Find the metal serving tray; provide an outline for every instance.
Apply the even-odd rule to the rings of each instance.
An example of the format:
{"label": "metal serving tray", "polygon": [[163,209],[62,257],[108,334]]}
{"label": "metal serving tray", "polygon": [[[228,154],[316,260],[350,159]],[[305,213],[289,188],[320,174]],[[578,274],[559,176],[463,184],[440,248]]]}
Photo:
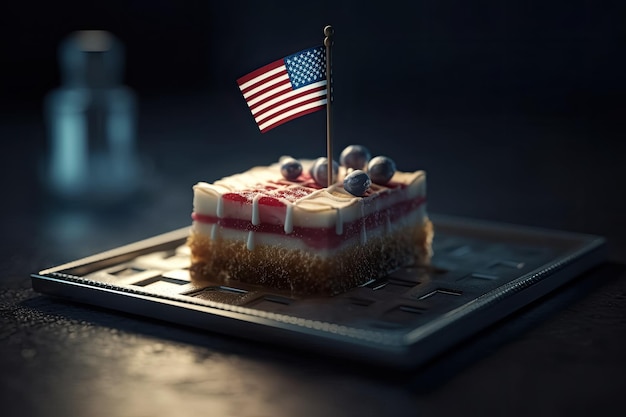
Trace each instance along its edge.
{"label": "metal serving tray", "polygon": [[189,252],[185,245],[188,227],[73,262],[31,274],[34,291],[108,308],[164,320],[174,323],[300,349],[398,367],[417,366],[470,335],[501,319],[605,260],[605,240],[600,237],[466,219],[432,216],[435,230],[433,266],[429,268],[406,267],[387,276],[333,297],[297,297],[267,288],[237,283],[195,285],[189,278]]}

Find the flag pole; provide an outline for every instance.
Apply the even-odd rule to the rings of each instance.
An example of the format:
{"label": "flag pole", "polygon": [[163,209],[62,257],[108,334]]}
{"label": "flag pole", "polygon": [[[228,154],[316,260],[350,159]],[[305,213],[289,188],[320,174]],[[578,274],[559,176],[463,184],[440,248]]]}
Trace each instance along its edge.
{"label": "flag pole", "polygon": [[327,91],[327,102],[326,106],[327,120],[327,173],[327,187],[330,187],[333,183],[333,169],[332,146],[332,110],[331,106],[332,98],[332,76],[331,65],[332,61],[331,48],[333,44],[333,38],[334,30],[332,26],[328,25],[324,29],[324,34],[325,36],[324,43],[326,51],[326,69]]}

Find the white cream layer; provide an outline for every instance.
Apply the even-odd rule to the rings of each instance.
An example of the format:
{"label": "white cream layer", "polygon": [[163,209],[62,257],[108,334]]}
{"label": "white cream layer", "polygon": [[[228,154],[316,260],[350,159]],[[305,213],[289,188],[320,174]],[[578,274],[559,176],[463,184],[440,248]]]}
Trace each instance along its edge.
{"label": "white cream layer", "polygon": [[342,242],[340,246],[329,249],[319,249],[310,247],[302,240],[297,238],[271,233],[267,233],[224,228],[217,224],[210,224],[199,222],[193,222],[192,228],[195,233],[208,237],[212,240],[219,238],[230,241],[237,241],[245,244],[249,250],[252,250],[258,245],[282,246],[291,249],[300,249],[322,257],[327,257],[333,255],[344,248],[360,244],[364,244],[374,237],[379,236],[387,236],[397,231],[411,227],[417,224],[423,224],[427,218],[425,206],[423,205],[418,209],[395,221],[393,223],[389,222],[375,228],[367,229],[363,228],[359,234]]}
{"label": "white cream layer", "polygon": [[[284,231],[287,235],[292,232],[294,226],[328,228],[334,227],[338,235],[343,234],[343,225],[392,206],[398,202],[426,196],[425,171],[405,172],[396,172],[390,182],[404,184],[405,188],[390,188],[374,184],[371,187],[372,195],[365,197],[356,197],[344,190],[342,183],[345,170],[340,171],[338,182],[330,187],[302,193],[302,184],[295,182],[285,185],[278,185],[285,182],[280,172],[280,162],[267,166],[255,167],[245,172],[226,177],[212,184],[200,182],[194,186],[194,213],[221,218],[230,218],[248,220],[253,224],[263,223],[284,225]],[[231,193],[243,195],[252,200],[252,204],[239,204],[225,203],[223,195]],[[258,205],[259,199],[265,196],[269,196],[283,203],[286,207],[277,207]],[[314,161],[310,160],[301,160],[305,173]],[[258,192],[268,185],[276,186],[278,190]],[[289,190],[294,195],[280,196],[283,190]]]}

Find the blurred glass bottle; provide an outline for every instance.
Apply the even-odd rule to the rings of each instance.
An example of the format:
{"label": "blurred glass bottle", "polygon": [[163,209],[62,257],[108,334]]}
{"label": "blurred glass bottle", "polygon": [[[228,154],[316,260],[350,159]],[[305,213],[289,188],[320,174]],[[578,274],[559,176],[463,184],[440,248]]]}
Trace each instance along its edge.
{"label": "blurred glass bottle", "polygon": [[48,94],[44,103],[49,137],[49,151],[45,182],[51,192],[60,198],[80,201],[115,202],[128,196],[138,187],[138,163],[136,156],[136,98],[134,92],[122,83],[124,68],[124,48],[120,41],[107,31],[80,31],[71,34],[61,42],[59,49],[59,60],[62,78],[62,85]]}

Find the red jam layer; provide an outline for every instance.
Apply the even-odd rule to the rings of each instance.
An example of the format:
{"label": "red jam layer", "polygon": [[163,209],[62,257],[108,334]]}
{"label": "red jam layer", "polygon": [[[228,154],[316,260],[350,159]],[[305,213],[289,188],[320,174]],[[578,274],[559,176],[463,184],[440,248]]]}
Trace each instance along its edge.
{"label": "red jam layer", "polygon": [[[263,185],[259,185],[252,189],[236,191],[224,194],[222,198],[227,201],[242,203],[252,203],[254,198],[258,195],[264,195],[258,200],[259,205],[272,206],[277,207],[286,206],[279,199],[285,200],[294,203],[316,191],[323,188],[313,180],[309,174],[303,173],[297,180],[293,181],[282,180],[270,181]],[[390,194],[385,192],[379,193],[368,189],[363,197],[384,198]],[[402,189],[407,188],[405,184],[392,181],[385,185],[386,188],[393,189]]]}
{"label": "red jam layer", "polygon": [[[319,228],[299,226],[294,226],[291,234],[284,233],[284,225],[262,222],[255,226],[248,220],[232,218],[221,218],[204,214],[192,213],[192,220],[208,224],[216,224],[224,228],[243,231],[252,231],[265,233],[280,234],[288,237],[300,239],[310,247],[317,249],[325,249],[338,247],[342,243],[360,234],[364,225],[366,232],[384,225],[388,215],[391,223],[415,210],[427,201],[425,197],[417,197],[410,200],[401,201],[382,211],[370,214],[362,218],[343,224],[343,234],[337,234],[335,228]],[[271,206],[276,202],[283,206],[285,205],[272,197],[263,202]],[[235,196],[239,194],[227,194],[223,196]],[[258,201],[261,206],[261,200],[267,197],[263,197]],[[246,197],[240,196],[243,200]]]}

